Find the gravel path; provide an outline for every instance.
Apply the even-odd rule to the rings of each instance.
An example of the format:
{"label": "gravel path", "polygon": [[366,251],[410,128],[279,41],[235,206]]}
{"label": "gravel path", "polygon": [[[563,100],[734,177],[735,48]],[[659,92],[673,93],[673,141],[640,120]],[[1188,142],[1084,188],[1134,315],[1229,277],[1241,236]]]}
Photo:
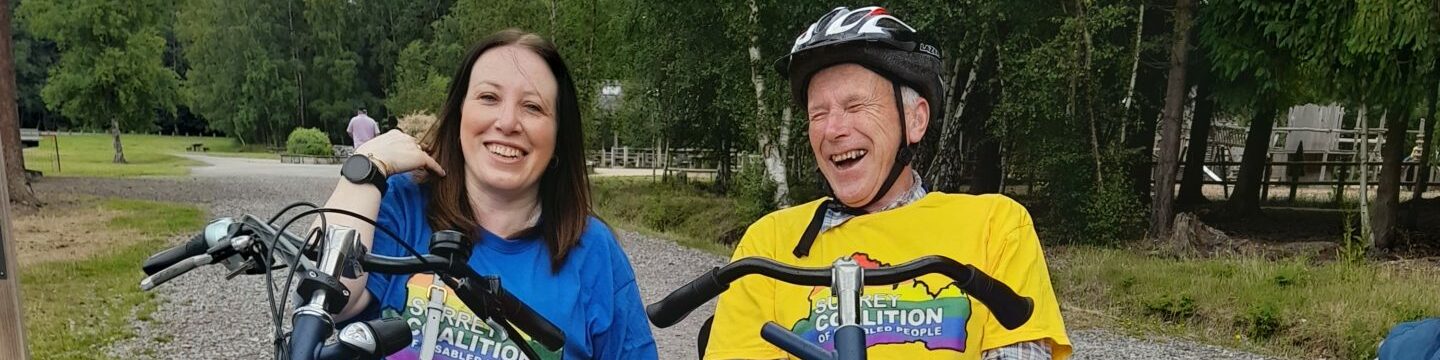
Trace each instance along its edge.
{"label": "gravel path", "polygon": [[1070,359],[1077,360],[1104,359],[1129,360],[1154,359],[1209,359],[1264,360],[1270,358],[1224,348],[1171,339],[1137,339],[1101,330],[1088,329],[1069,332],[1074,346],[1074,356]]}
{"label": "gravel path", "polygon": [[[242,276],[225,282],[223,268],[212,267],[175,279],[158,290],[162,300],[153,322],[134,322],[140,336],[114,345],[109,353],[116,358],[203,359],[262,359],[271,357],[270,342],[271,326],[268,318],[262,276]],[[334,186],[336,179],[304,176],[277,178],[226,175],[172,179],[113,179],[47,178],[35,184],[38,193],[67,192],[191,203],[206,209],[209,216],[236,216],[243,213],[268,214],[293,201],[322,202]],[[621,242],[632,261],[645,303],[652,302],[711,267],[723,264],[725,259],[631,232],[621,231]],[[1081,330],[1070,333],[1077,349],[1075,359],[1263,359],[1258,356],[1184,341],[1137,339],[1100,330]],[[713,313],[713,303],[691,314],[682,324],[666,329],[654,329],[661,359],[695,359],[695,333],[702,321]]]}

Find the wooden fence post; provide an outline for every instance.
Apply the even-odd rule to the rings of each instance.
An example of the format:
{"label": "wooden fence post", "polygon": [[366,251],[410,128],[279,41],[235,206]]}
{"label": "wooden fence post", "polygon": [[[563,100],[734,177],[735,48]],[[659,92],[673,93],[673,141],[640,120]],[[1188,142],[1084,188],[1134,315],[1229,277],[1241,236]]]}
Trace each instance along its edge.
{"label": "wooden fence post", "polygon": [[[11,228],[8,189],[0,185],[0,359],[9,359],[24,360],[29,358],[28,350],[26,345],[19,277],[17,273],[18,265],[15,254],[18,248],[14,243]],[[4,159],[0,156],[0,168],[4,168]]]}
{"label": "wooden fence post", "polygon": [[[1299,179],[1304,175],[1305,169],[1305,165],[1299,165],[1299,168],[1294,168],[1293,165],[1287,165],[1286,168],[1287,178],[1291,180],[1288,202],[1294,203],[1296,196]],[[1304,142],[1301,142],[1298,146],[1295,153],[1291,155],[1288,160],[1292,162],[1299,161],[1304,161]]]}

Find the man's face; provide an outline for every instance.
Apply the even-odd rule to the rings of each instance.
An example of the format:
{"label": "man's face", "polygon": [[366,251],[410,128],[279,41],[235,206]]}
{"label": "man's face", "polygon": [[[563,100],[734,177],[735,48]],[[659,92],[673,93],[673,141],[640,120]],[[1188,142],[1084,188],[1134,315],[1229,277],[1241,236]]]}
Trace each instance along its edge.
{"label": "man's face", "polygon": [[[894,90],[890,82],[882,76],[856,64],[841,64],[821,70],[812,77],[808,90],[808,132],[811,147],[819,168],[826,178],[838,200],[849,206],[860,206],[870,201],[882,185],[895,161],[901,135]],[[923,124],[919,128],[906,132],[923,134]]]}

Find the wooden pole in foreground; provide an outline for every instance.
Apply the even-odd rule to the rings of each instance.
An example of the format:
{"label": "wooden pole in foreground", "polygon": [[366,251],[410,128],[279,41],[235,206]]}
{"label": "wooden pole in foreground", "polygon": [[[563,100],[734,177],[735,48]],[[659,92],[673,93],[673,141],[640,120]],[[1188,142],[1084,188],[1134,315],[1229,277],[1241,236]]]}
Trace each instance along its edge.
{"label": "wooden pole in foreground", "polygon": [[[27,360],[29,356],[25,340],[19,281],[17,274],[18,265],[15,255],[17,248],[14,243],[11,228],[9,208],[10,203],[8,189],[4,186],[0,186],[0,359]],[[4,168],[4,159],[0,156],[0,168]]]}
{"label": "wooden pole in foreground", "polygon": [[[29,356],[25,340],[19,281],[17,274],[18,266],[15,254],[18,249],[13,240],[9,210],[10,200],[7,186],[0,186],[0,359],[28,360]],[[0,100],[9,103],[4,106],[8,112],[0,115],[18,123],[18,115],[15,111],[15,78],[12,61],[13,54],[10,48],[10,23],[9,12],[12,3],[7,0],[0,0],[0,30],[2,47],[0,47],[0,67],[4,67],[4,72],[0,74],[5,86],[1,86]],[[4,156],[0,156],[0,170],[5,168]],[[17,176],[24,176],[23,171]]]}

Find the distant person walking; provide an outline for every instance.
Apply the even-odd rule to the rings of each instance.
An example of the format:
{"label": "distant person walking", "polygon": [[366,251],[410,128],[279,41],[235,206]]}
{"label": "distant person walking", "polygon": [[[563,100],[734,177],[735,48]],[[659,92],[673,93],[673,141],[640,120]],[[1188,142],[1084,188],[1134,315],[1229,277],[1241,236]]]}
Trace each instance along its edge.
{"label": "distant person walking", "polygon": [[365,109],[359,109],[354,117],[351,118],[347,127],[347,133],[351,136],[353,146],[357,148],[376,136],[379,132],[378,126],[376,121],[369,117]]}

